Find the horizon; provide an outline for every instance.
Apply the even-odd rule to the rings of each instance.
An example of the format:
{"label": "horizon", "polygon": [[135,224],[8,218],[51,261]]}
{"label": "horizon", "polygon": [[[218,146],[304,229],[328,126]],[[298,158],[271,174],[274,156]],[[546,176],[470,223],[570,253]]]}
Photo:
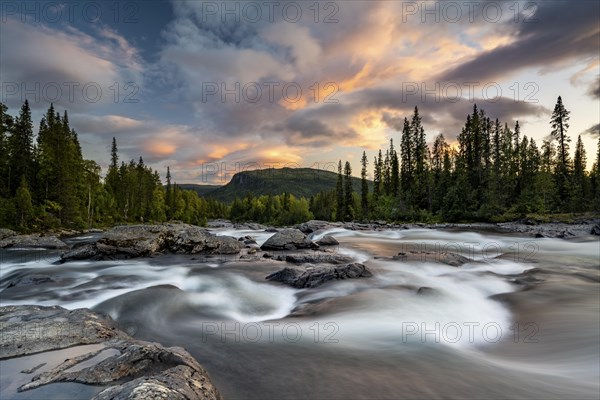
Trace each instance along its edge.
{"label": "horizon", "polygon": [[513,127],[518,119],[523,133],[540,144],[550,133],[550,115],[558,95],[571,113],[571,155],[580,134],[586,148],[588,170],[594,161],[600,129],[600,99],[598,2],[509,2],[482,1],[468,7],[467,2],[281,2],[281,8],[267,9],[261,2],[145,2],[143,7],[134,2],[99,3],[89,2],[65,2],[59,9],[54,2],[3,2],[2,4],[2,101],[15,116],[24,98],[29,99],[35,127],[52,101],[58,111],[68,110],[72,127],[78,132],[85,158],[99,162],[105,175],[110,157],[110,140],[116,136],[121,160],[142,158],[164,178],[168,165],[174,180],[181,184],[226,184],[228,180],[204,181],[206,166],[225,165],[225,173],[232,177],[237,165],[263,167],[292,165],[304,168],[349,160],[357,177],[363,149],[371,162],[379,148],[386,148],[391,137],[399,144],[402,120],[418,105],[429,146],[440,132],[453,144],[475,102],[489,116]]}

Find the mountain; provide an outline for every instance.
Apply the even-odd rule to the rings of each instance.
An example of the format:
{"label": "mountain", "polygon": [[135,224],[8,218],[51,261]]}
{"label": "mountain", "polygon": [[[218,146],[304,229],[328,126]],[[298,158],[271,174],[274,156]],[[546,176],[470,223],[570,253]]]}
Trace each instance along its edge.
{"label": "mountain", "polygon": [[200,196],[207,196],[207,194],[217,189],[223,187],[220,185],[208,185],[188,184],[177,184],[181,189],[194,191]]}
{"label": "mountain", "polygon": [[[337,182],[337,173],[323,170],[306,168],[284,168],[280,169],[266,169],[240,172],[234,175],[228,184],[210,191],[206,192],[204,196],[214,198],[226,202],[232,202],[236,196],[240,198],[251,192],[255,196],[271,194],[276,195],[287,192],[297,197],[310,197],[321,191],[334,190]],[[360,193],[361,179],[352,177],[354,192]],[[373,182],[369,181],[370,190]]]}

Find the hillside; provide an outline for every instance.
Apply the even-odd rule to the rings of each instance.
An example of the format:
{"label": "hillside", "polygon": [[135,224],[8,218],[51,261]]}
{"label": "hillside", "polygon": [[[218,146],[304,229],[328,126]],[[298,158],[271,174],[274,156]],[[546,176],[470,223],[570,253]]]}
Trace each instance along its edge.
{"label": "hillside", "polygon": [[178,186],[182,189],[195,191],[200,197],[205,196],[209,193],[223,186],[219,185],[209,185],[187,184],[178,184]]}
{"label": "hillside", "polygon": [[[297,197],[309,197],[326,190],[334,190],[337,182],[337,173],[321,170],[306,168],[285,168],[281,169],[268,169],[242,172],[235,174],[230,182],[226,185],[207,192],[204,196],[211,197],[226,202],[232,202],[236,196],[242,197],[249,193],[257,196],[271,194],[276,195],[287,192]],[[361,179],[353,177],[353,186],[355,191],[360,192]],[[372,182],[368,181],[371,190]]]}

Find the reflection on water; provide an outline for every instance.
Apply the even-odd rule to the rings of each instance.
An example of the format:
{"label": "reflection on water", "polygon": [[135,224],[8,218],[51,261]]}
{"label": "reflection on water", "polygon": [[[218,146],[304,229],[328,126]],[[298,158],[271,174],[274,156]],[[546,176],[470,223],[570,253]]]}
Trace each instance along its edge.
{"label": "reflection on water", "polygon": [[[1,304],[58,304],[68,308],[89,307],[109,314],[139,338],[187,347],[208,370],[226,398],[296,398],[300,397],[355,398],[599,398],[600,246],[598,240],[537,239],[488,233],[439,231],[426,229],[360,232],[335,229],[313,235],[314,241],[329,233],[342,243],[335,250],[366,264],[375,273],[373,278],[331,283],[316,289],[299,290],[264,281],[265,276],[281,268],[283,263],[264,260],[203,263],[181,256],[114,262],[81,262],[53,265],[57,253],[49,253],[46,258],[28,261],[11,253],[4,256],[0,271]],[[454,251],[472,260],[457,269],[425,258],[419,262],[395,261],[388,257],[409,250]],[[260,244],[272,233],[229,230],[219,234],[256,237]],[[46,276],[35,285],[13,286],[15,281],[32,274]]]}

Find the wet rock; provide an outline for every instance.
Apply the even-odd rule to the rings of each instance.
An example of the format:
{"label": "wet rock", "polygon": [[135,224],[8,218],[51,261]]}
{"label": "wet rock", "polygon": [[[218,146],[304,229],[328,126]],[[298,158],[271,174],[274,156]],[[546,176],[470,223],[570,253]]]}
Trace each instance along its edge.
{"label": "wet rock", "polygon": [[428,295],[435,294],[436,290],[430,287],[420,287],[417,291],[417,295]]}
{"label": "wet rock", "polygon": [[330,246],[339,245],[339,243],[333,236],[329,235],[326,235],[316,242],[320,246]]}
{"label": "wet rock", "polygon": [[410,251],[406,252],[401,252],[391,258],[392,260],[410,262],[435,262],[457,267],[472,261],[472,260],[459,254],[450,252],[421,251]]}
{"label": "wet rock", "polygon": [[[43,372],[31,376],[30,380],[16,389],[21,392],[60,382],[72,382],[106,387],[94,396],[95,400],[138,399],[222,400],[221,395],[212,383],[207,373],[201,366],[185,349],[178,347],[167,348],[159,344],[136,340],[115,328],[113,320],[84,309],[70,311],[60,307],[10,306],[0,308],[0,333],[1,345],[0,359],[90,344],[98,344],[98,346],[60,362],[50,352],[47,359],[51,368]],[[23,335],[21,330],[29,322],[37,331],[29,335]],[[34,374],[43,364],[22,371],[22,373]],[[3,371],[3,375],[13,373],[17,371]]]}
{"label": "wet rock", "polygon": [[210,254],[238,254],[244,245],[236,239],[228,236],[217,236],[200,227],[192,225],[176,223],[159,225],[143,225],[117,226],[104,233],[96,243],[74,248],[61,256],[61,261],[89,259],[111,259],[149,257],[159,253]]}
{"label": "wet rock", "polygon": [[273,255],[270,253],[266,252],[263,254],[263,258],[265,258],[269,259],[273,258]]}
{"label": "wet rock", "polygon": [[117,254],[132,257],[140,257],[164,250],[169,229],[169,225],[133,225],[131,226],[117,226],[104,233],[102,237],[96,242],[96,246],[100,253],[107,255],[113,255]]}
{"label": "wet rock", "polygon": [[9,236],[1,240],[0,241],[0,248],[16,247],[17,248],[34,248],[57,249],[65,249],[70,247],[55,236],[22,235],[15,235],[13,236]]}
{"label": "wet rock", "polygon": [[279,231],[279,229],[273,227],[269,227],[264,230],[266,232],[272,233],[275,232],[277,232]]}
{"label": "wet rock", "polygon": [[215,254],[220,254],[224,255],[231,254],[238,254],[244,246],[236,239],[232,237],[226,236],[212,236],[207,239],[205,244],[205,248],[203,250],[204,253]]}
{"label": "wet rock", "polygon": [[297,229],[283,229],[271,236],[261,247],[264,250],[288,250],[299,249],[314,248],[319,246],[314,243],[303,233]]}
{"label": "wet rock", "polygon": [[317,220],[311,220],[304,223],[295,226],[295,228],[306,234],[309,234],[319,230],[326,229],[330,227],[331,223],[327,221]]}
{"label": "wet rock", "polygon": [[280,255],[275,258],[279,261],[284,261],[295,264],[315,263],[344,264],[352,263],[354,261],[352,257],[344,255],[338,254],[295,254],[293,255]]}
{"label": "wet rock", "polygon": [[60,262],[65,262],[75,260],[79,260],[90,259],[95,257],[99,254],[99,250],[97,248],[95,243],[93,244],[86,244],[79,246],[73,248],[60,256]]}
{"label": "wet rock", "polygon": [[205,372],[199,372],[187,366],[179,366],[165,371],[161,374],[145,378],[139,378],[118,386],[114,386],[104,390],[95,396],[92,400],[162,400],[166,399],[171,400],[202,400],[223,399],[219,393],[210,382],[207,377]]}
{"label": "wet rock", "polygon": [[593,235],[597,235],[600,236],[600,223],[598,224],[597,224],[592,228],[590,233]]}
{"label": "wet rock", "polygon": [[116,324],[86,309],[67,310],[57,306],[48,307],[42,306],[6,306],[0,308],[0,359],[8,358],[85,344],[94,344],[121,337],[127,336],[116,329]]}
{"label": "wet rock", "polygon": [[312,288],[317,287],[329,281],[371,277],[372,273],[362,264],[357,263],[354,263],[343,266],[317,266],[304,268],[294,267],[287,267],[266,277],[267,280],[279,282],[298,288]]}

